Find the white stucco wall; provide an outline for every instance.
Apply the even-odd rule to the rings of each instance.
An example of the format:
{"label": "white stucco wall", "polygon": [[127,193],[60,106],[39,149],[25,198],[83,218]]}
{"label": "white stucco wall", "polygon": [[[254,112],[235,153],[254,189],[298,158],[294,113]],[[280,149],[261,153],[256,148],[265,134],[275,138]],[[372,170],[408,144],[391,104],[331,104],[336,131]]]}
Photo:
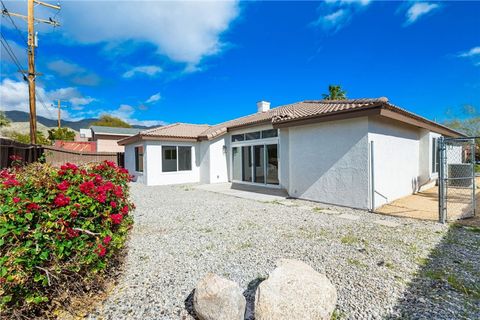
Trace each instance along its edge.
{"label": "white stucco wall", "polygon": [[[200,181],[200,153],[199,155],[200,144],[196,142],[183,142],[161,141],[146,141],[145,144],[146,145],[144,158],[145,158],[144,164],[145,162],[144,172],[146,176],[146,185],[163,185],[189,183],[195,183]],[[186,171],[162,172],[162,145],[169,146],[192,146],[192,170]]]}
{"label": "white stucco wall", "polygon": [[280,187],[283,189],[288,190],[290,173],[290,167],[289,160],[290,156],[289,149],[290,151],[289,144],[289,128],[283,128],[279,130],[279,158],[281,163],[279,166],[279,177]]}
{"label": "white stucco wall", "polygon": [[228,182],[227,153],[227,139],[231,139],[229,135],[227,135],[214,140],[210,141],[209,146],[209,183],[213,183]]}
{"label": "white stucco wall", "polygon": [[291,196],[328,203],[366,209],[369,205],[368,192],[368,121],[366,117],[354,119],[335,121],[289,128],[288,138],[289,154],[288,168],[289,174],[288,192]]}
{"label": "white stucco wall", "polygon": [[[125,167],[129,172],[130,174],[134,176],[134,181],[136,181],[142,183],[146,183],[146,179],[145,178],[144,173],[138,172],[135,171],[135,147],[139,146],[144,145],[143,143],[140,143],[136,144],[132,144],[125,146]],[[144,168],[145,166],[145,155],[144,157]],[[145,146],[144,149],[145,151]]]}
{"label": "white stucco wall", "polygon": [[373,157],[374,169],[375,208],[399,198],[413,193],[418,191],[419,186],[420,164],[420,141],[421,133],[419,129],[386,119],[374,118],[370,118],[368,124],[369,129],[368,140],[374,142],[374,159]]}

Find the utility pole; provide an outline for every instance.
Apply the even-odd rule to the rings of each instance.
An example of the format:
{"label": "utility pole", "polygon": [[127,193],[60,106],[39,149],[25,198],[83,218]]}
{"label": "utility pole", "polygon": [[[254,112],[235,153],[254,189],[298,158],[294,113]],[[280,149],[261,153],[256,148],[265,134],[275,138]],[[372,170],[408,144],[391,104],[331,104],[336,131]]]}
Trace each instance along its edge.
{"label": "utility pole", "polygon": [[[58,129],[62,128],[61,127],[61,101],[62,101],[61,99],[57,99],[58,116]],[[52,105],[53,107],[53,104]]]}
{"label": "utility pole", "polygon": [[59,26],[58,22],[50,18],[48,20],[44,19],[38,19],[34,17],[34,5],[36,4],[57,10],[60,10],[60,6],[50,4],[37,0],[28,0],[27,11],[27,16],[17,13],[13,13],[3,10],[1,14],[21,18],[27,21],[28,38],[27,42],[28,50],[28,73],[29,97],[30,125],[30,140],[32,144],[36,144],[37,140],[36,133],[37,129],[36,112],[36,108],[35,83],[37,74],[35,72],[35,48],[37,44],[34,28],[35,22],[46,23],[55,26]]}

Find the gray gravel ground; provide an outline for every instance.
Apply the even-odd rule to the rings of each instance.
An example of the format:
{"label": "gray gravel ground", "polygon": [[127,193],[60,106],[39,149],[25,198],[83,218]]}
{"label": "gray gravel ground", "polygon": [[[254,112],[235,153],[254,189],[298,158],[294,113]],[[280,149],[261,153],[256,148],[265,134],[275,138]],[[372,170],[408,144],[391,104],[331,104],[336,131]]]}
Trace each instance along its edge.
{"label": "gray gravel ground", "polygon": [[[323,205],[306,201],[290,200],[284,204],[275,201],[268,203],[238,198],[196,189],[191,186],[172,186],[148,187],[133,183],[132,195],[137,207],[134,217],[135,223],[128,246],[128,253],[123,274],[109,298],[88,318],[95,319],[193,319],[188,310],[189,297],[197,281],[210,271],[239,283],[243,289],[254,288],[275,266],[275,261],[280,258],[292,258],[304,261],[320,272],[325,273],[336,286],[339,298],[335,315],[337,319],[369,319],[392,318],[425,319],[480,319],[480,234],[477,229],[449,228],[438,223],[388,217],[357,210]],[[398,223],[397,227],[378,225],[377,219]],[[351,215],[358,216],[359,220],[351,220]]]}

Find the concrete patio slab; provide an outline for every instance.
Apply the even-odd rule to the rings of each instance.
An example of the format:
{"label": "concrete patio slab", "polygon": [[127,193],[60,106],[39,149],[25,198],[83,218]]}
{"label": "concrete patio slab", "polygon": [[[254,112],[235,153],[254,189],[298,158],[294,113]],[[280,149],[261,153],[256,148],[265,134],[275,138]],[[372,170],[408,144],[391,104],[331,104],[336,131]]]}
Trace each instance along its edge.
{"label": "concrete patio slab", "polygon": [[376,220],[372,222],[375,223],[379,225],[385,226],[393,228],[401,226],[400,225],[400,224],[396,222],[387,220]]}
{"label": "concrete patio slab", "polygon": [[344,219],[355,221],[360,219],[360,217],[356,215],[348,214],[341,214],[337,217]]}
{"label": "concrete patio slab", "polygon": [[218,183],[216,184],[208,184],[196,186],[197,189],[224,194],[240,198],[254,200],[263,202],[278,201],[280,202],[285,201],[288,195],[285,190],[257,186],[247,185],[234,184],[230,183]]}

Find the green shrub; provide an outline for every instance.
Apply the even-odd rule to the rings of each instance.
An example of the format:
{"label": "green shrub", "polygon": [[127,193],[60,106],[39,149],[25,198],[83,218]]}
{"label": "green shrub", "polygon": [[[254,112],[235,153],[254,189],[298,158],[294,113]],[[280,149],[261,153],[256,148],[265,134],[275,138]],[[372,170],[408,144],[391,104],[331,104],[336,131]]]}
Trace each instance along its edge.
{"label": "green shrub", "polygon": [[123,246],[132,220],[128,214],[135,206],[129,201],[128,184],[130,177],[127,170],[117,167],[113,162],[105,162],[79,167],[68,163],[58,168],[45,164],[36,163],[23,167],[19,166],[0,171],[0,314],[9,313],[20,310],[22,314],[34,313],[46,306],[50,300],[61,294],[59,288],[67,288],[75,282],[91,279],[103,272],[116,257]]}

